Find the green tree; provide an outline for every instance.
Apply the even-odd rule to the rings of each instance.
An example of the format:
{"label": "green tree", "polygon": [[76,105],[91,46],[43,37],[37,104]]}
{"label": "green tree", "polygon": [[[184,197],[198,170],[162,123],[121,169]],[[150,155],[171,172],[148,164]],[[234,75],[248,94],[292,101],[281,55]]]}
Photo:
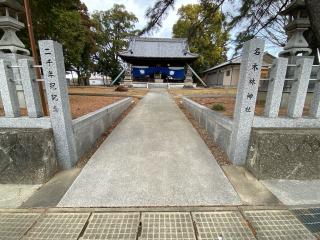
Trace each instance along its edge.
{"label": "green tree", "polygon": [[[173,36],[179,38],[187,38],[191,51],[199,54],[199,57],[193,66],[197,72],[201,72],[210,67],[225,61],[227,57],[226,55],[227,51],[226,45],[229,37],[229,34],[224,25],[225,21],[225,17],[222,13],[218,11],[211,15],[210,9],[216,5],[214,4],[208,8],[204,8],[204,6],[199,4],[190,4],[181,7],[178,11],[179,18],[173,27]],[[209,17],[205,18],[206,15],[210,15]]]}
{"label": "green tree", "polygon": [[121,69],[121,62],[118,53],[127,47],[128,38],[137,34],[137,30],[135,30],[135,24],[138,20],[134,14],[127,11],[124,5],[115,4],[110,10],[97,12],[93,13],[93,18],[97,26],[99,26],[96,30],[97,38],[98,50],[94,57],[96,69],[97,72],[109,76],[113,79],[120,73]]}
{"label": "green tree", "polygon": [[[92,69],[91,59],[96,47],[94,34],[91,30],[93,23],[91,20],[86,6],[78,0],[32,0],[30,2],[33,21],[34,32],[36,40],[51,39],[60,42],[63,46],[67,71],[71,70],[76,71],[83,84],[87,84],[88,75]],[[26,29],[19,34],[28,48],[30,46],[27,31]]]}

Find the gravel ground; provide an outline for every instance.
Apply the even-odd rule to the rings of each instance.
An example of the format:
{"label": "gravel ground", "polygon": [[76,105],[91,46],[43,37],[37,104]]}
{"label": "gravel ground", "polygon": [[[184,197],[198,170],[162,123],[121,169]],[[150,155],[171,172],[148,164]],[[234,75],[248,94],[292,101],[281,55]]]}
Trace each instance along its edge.
{"label": "gravel ground", "polygon": [[[123,97],[116,97],[94,96],[83,96],[74,95],[70,96],[70,103],[72,118],[75,119],[79,117],[95,111],[101,108],[125,98]],[[27,111],[25,108],[21,108],[21,113],[22,117],[27,115]],[[4,112],[2,107],[0,107],[0,116],[4,116]]]}
{"label": "gravel ground", "polygon": [[72,117],[74,119],[94,111],[118,101],[125,98],[121,97],[114,97],[94,96],[79,96],[73,95],[71,96],[70,97],[70,101]]}
{"label": "gravel ground", "polygon": [[108,95],[125,97],[128,96],[139,98],[141,98],[148,93],[149,90],[147,89],[141,89],[133,88],[129,88],[127,92],[117,92],[115,91],[116,87],[94,87],[90,86],[92,87],[70,87],[69,89],[69,93],[72,94],[104,94]]}
{"label": "gravel ground", "polygon": [[[191,97],[192,100],[198,103],[211,109],[214,104],[220,104],[224,106],[225,110],[219,112],[228,117],[233,118],[234,108],[236,100],[236,96],[216,96],[214,97]],[[255,115],[260,116],[264,115],[264,109],[265,103],[263,102],[257,102],[256,108],[255,111]],[[279,116],[286,116],[287,112],[287,108],[281,108],[279,112]],[[309,113],[309,108],[305,107],[303,116],[307,116]]]}

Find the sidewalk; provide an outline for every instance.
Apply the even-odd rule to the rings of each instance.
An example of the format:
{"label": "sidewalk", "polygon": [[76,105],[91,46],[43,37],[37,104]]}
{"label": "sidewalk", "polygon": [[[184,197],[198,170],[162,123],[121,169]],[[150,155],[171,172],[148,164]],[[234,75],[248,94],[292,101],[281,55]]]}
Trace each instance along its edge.
{"label": "sidewalk", "polygon": [[60,202],[58,207],[102,207],[163,206],[199,206],[230,205],[240,205],[241,202],[236,192],[219,166],[210,151],[197,132],[175,103],[166,90],[155,90],[149,92],[120,124],[114,130],[93,156]]}
{"label": "sidewalk", "polygon": [[11,211],[3,209],[0,213],[0,239],[13,240],[40,240],[44,239],[75,240],[79,239],[86,240],[93,239],[100,240],[104,239],[121,240],[170,240],[235,240],[264,239],[317,240],[316,236],[320,237],[320,209],[293,209],[289,210],[284,208],[266,209],[239,207],[220,208],[199,208],[182,210],[176,209],[168,209],[161,211],[161,209],[78,209],[60,209],[18,210]]}

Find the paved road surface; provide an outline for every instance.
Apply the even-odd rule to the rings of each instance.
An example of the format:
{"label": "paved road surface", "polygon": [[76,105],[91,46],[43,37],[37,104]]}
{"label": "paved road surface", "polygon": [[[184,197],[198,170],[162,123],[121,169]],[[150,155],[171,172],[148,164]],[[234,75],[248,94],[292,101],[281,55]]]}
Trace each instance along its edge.
{"label": "paved road surface", "polygon": [[147,94],[122,122],[114,130],[93,156],[60,202],[58,207],[116,207],[139,206],[188,206],[219,205],[237,205],[241,204],[239,197],[219,166],[206,145],[188,120],[180,110],[166,90],[153,90]]}

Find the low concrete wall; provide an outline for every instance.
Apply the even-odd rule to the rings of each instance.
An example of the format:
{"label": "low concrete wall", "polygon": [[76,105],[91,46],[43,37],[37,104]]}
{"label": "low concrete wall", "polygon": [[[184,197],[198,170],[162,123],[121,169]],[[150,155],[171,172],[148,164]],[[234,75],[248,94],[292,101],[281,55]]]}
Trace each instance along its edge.
{"label": "low concrete wall", "polygon": [[148,87],[148,83],[146,82],[133,82],[132,85],[133,88],[147,88]]}
{"label": "low concrete wall", "polygon": [[85,153],[92,148],[95,143],[100,136],[109,128],[132,103],[132,98],[127,98],[122,100],[105,107],[94,112],[73,120],[73,124],[76,146],[78,159]]}
{"label": "low concrete wall", "polygon": [[229,152],[230,137],[232,131],[233,121],[227,117],[226,117],[219,113],[201,105],[187,98],[182,99],[183,104],[186,108],[193,116],[199,123],[201,127],[205,129],[208,133],[211,138],[227,153]]}
{"label": "low concrete wall", "polygon": [[52,129],[39,129],[17,128],[0,128],[0,184],[41,184],[46,182],[57,172],[58,168],[55,152],[55,148]]}
{"label": "low concrete wall", "polygon": [[259,179],[282,179],[303,180],[320,179],[320,129],[290,129],[286,128],[278,129],[259,129],[253,128],[251,135],[246,165],[248,169]]}

